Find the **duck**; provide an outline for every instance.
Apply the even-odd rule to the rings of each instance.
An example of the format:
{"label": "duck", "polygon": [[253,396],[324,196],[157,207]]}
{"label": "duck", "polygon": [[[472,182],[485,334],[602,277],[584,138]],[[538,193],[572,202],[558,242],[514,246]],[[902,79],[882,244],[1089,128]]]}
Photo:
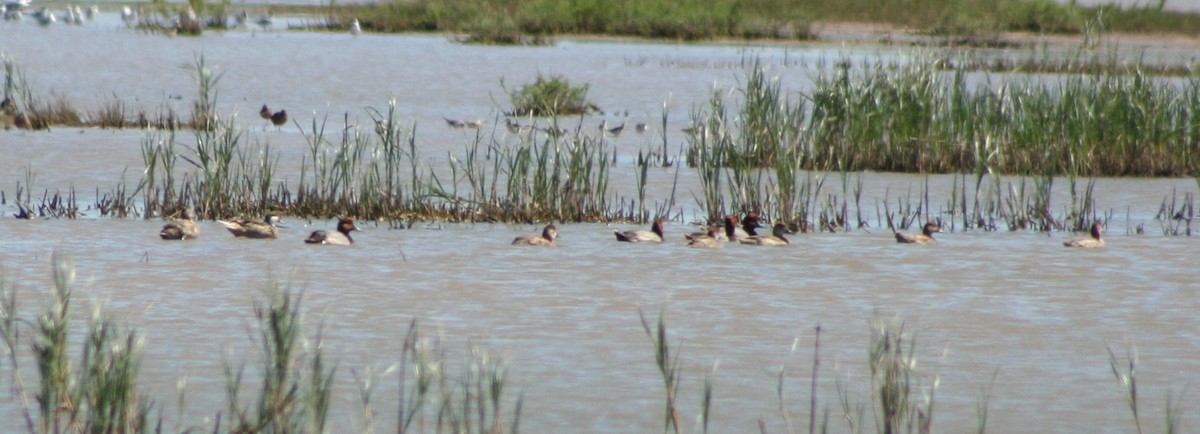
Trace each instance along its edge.
{"label": "duck", "polygon": [[260,110],[259,114],[261,118],[268,121],[272,119],[273,112],[270,110],[266,104],[263,104]]}
{"label": "duck", "polygon": [[272,214],[267,214],[263,221],[258,221],[245,219],[235,220],[218,220],[230,233],[239,238],[268,239],[275,239],[277,236],[277,227],[285,227],[280,224],[280,218]]}
{"label": "duck", "polygon": [[199,227],[195,221],[196,216],[195,211],[189,207],[184,209],[180,217],[163,226],[159,234],[161,239],[166,240],[189,240],[198,238],[200,231]]}
{"label": "duck", "polygon": [[287,123],[288,118],[287,114],[285,110],[280,110],[280,111],[273,113],[270,118],[272,124],[278,127],[281,127]]}
{"label": "duck", "polygon": [[933,237],[933,233],[938,233],[942,232],[940,226],[935,222],[928,222],[923,226],[921,234],[906,234],[898,231],[894,233],[897,243],[908,244],[936,244],[936,241]]}
{"label": "duck", "polygon": [[618,241],[635,243],[646,242],[662,243],[663,239],[663,222],[662,218],[656,218],[653,222],[650,231],[640,230],[623,231],[614,230],[614,235]]}
{"label": "duck", "polygon": [[696,248],[721,248],[723,244],[720,238],[724,236],[717,227],[710,227],[706,235],[689,238],[688,246]]}
{"label": "duck", "polygon": [[1103,231],[1103,224],[1099,221],[1095,221],[1090,228],[1090,237],[1072,240],[1062,243],[1066,247],[1089,248],[1097,248],[1105,246],[1105,241],[1101,238],[1101,234]]}
{"label": "duck", "polygon": [[345,245],[352,245],[354,242],[350,234],[351,231],[360,230],[351,218],[341,218],[338,223],[336,232],[332,232],[324,230],[318,230],[311,233],[309,237],[304,240],[305,243],[310,244]]}
{"label": "duck", "polygon": [[684,234],[684,238],[690,241],[699,238],[704,238],[708,237],[713,238],[718,241],[727,241],[727,236],[723,228],[715,225],[709,227],[703,231],[688,233],[690,234]]}
{"label": "duck", "polygon": [[443,118],[450,128],[463,128],[467,125],[463,120],[447,118],[443,117]]}
{"label": "duck", "polygon": [[738,233],[739,238],[744,238],[758,236],[756,229],[763,227],[760,222],[759,214],[752,212],[746,214],[745,218],[740,220],[741,224],[741,228],[745,235]]}
{"label": "duck", "polygon": [[525,236],[516,237],[511,244],[516,245],[545,246],[556,246],[557,229],[554,224],[548,224],[544,227],[541,235]]}
{"label": "duck", "polygon": [[755,235],[738,241],[742,244],[766,246],[785,246],[791,244],[785,236],[787,229],[783,223],[776,223],[773,227],[772,235]]}

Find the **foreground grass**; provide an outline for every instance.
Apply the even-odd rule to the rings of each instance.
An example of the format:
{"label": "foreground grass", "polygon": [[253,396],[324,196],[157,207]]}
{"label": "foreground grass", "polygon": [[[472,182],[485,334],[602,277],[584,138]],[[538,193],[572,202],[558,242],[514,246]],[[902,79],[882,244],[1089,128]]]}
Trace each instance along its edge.
{"label": "foreground grass", "polygon": [[[0,371],[0,379],[21,419],[8,421],[8,430],[33,434],[101,432],[148,433],[174,427],[182,432],[281,433],[351,432],[349,427],[332,425],[328,415],[343,412],[343,401],[336,396],[338,365],[324,351],[323,326],[313,335],[306,325],[303,292],[281,284],[270,287],[254,306],[251,338],[260,351],[251,361],[225,361],[224,375],[227,407],[211,410],[212,418],[200,425],[165,419],[157,403],[170,401],[145,395],[141,382],[142,336],[96,309],[83,325],[85,336],[74,337],[81,324],[73,313],[75,271],[70,261],[57,253],[52,258],[52,278],[39,311],[32,316],[18,301],[18,286],[6,273],[0,274]],[[465,360],[452,360],[438,337],[426,334],[415,319],[406,330],[398,366],[399,396],[376,403],[376,378],[351,369],[362,414],[349,423],[370,434],[384,414],[394,414],[398,432],[519,433],[522,419],[539,415],[522,415],[523,394],[512,395],[506,362],[489,350],[472,346]],[[807,432],[829,432],[834,424],[847,423],[851,432],[906,433],[934,433],[938,375],[918,367],[916,337],[903,321],[876,316],[870,321],[871,336],[868,348],[870,403],[856,402],[840,378],[836,397],[818,395],[821,327],[814,335]],[[695,431],[708,432],[710,412],[719,407],[713,371],[706,373],[699,398],[681,395],[679,385],[684,379],[678,342],[670,335],[664,313],[654,321],[641,314],[641,327],[650,340],[653,356],[665,388],[662,432],[686,433],[683,421],[689,419],[679,402],[698,398]],[[1132,415],[1132,427],[1141,433],[1144,408],[1139,407],[1136,351],[1130,349],[1122,357],[1109,348],[1109,364]],[[778,421],[789,433],[802,431],[789,413],[790,403],[784,401],[786,383],[797,370],[782,365],[777,372]],[[1178,430],[1178,406],[1168,395],[1165,432]],[[978,432],[986,432],[988,394],[982,395],[977,406]],[[766,432],[766,420],[759,420],[759,431]],[[393,406],[394,413],[378,410]]]}

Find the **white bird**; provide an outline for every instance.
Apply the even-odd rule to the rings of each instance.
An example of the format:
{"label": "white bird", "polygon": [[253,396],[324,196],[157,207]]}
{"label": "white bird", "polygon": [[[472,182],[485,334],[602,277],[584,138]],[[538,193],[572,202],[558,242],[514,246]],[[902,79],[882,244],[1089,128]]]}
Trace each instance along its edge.
{"label": "white bird", "polygon": [[352,22],[350,26],[350,33],[353,35],[358,35],[362,33],[362,29],[359,21],[356,17]]}
{"label": "white bird", "polygon": [[98,5],[93,4],[93,5],[89,7],[86,11],[85,16],[88,20],[95,20],[100,14],[100,9]]}
{"label": "white bird", "polygon": [[129,6],[123,6],[121,14],[121,18],[127,27],[133,27],[136,23],[138,19],[138,13]]}

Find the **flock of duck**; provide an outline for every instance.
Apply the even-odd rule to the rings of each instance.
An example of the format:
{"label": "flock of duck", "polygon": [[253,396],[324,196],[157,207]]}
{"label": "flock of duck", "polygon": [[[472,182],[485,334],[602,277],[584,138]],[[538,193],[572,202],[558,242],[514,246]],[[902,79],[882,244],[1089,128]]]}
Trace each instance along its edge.
{"label": "flock of duck", "polygon": [[[720,248],[727,242],[735,242],[746,245],[769,246],[785,246],[790,244],[790,240],[785,236],[788,232],[786,225],[779,223],[773,224],[771,235],[759,235],[757,229],[763,227],[756,213],[749,213],[743,220],[734,214],[724,218],[723,225],[710,226],[706,231],[684,234],[688,247],[705,248]],[[636,243],[664,243],[663,219],[659,218],[653,221],[650,230],[631,230],[627,231],[613,230],[616,241]],[[924,225],[921,233],[912,234],[895,231],[894,236],[897,243],[931,245],[937,242],[932,234],[942,232],[938,223],[930,221]],[[515,245],[555,246],[558,232],[555,225],[547,224],[540,236],[519,236],[511,243]],[[1104,247],[1104,240],[1100,237],[1104,226],[1098,221],[1091,226],[1089,237],[1064,242],[1064,247],[1091,248]]]}
{"label": "flock of duck", "polygon": [[[283,227],[278,216],[268,214],[262,221],[245,219],[227,220],[217,220],[235,237],[240,238],[263,239],[275,239],[278,235],[278,228]],[[201,230],[195,220],[197,214],[190,208],[186,208],[180,217],[164,225],[159,234],[163,240],[190,240],[198,238]],[[341,218],[335,231],[317,230],[312,232],[303,242],[310,244],[339,245],[351,245],[355,242],[349,232],[359,230],[352,218]]]}
{"label": "flock of duck", "polygon": [[[722,225],[710,226],[705,232],[697,232],[683,235],[689,247],[704,248],[721,248],[726,242],[762,246],[785,246],[791,244],[786,235],[788,231],[784,224],[776,222],[770,235],[759,235],[756,230],[762,227],[756,213],[749,213],[743,220],[735,215],[726,216]],[[262,221],[245,219],[229,220],[218,220],[235,238],[275,239],[282,224],[277,216],[268,214]],[[186,240],[198,238],[200,231],[194,210],[187,208],[178,219],[164,225],[159,235],[163,240]],[[339,219],[336,231],[316,230],[303,241],[309,244],[350,245],[355,242],[349,233],[359,229],[351,218],[345,217]],[[635,243],[664,243],[663,218],[653,220],[650,230],[613,231],[617,241]],[[933,234],[942,232],[937,222],[927,222],[920,233],[912,234],[896,231],[893,236],[898,244],[937,244]],[[546,246],[556,246],[558,232],[555,224],[547,224],[540,235],[518,236],[512,241],[511,245]],[[1101,235],[1103,228],[1101,222],[1097,221],[1090,227],[1090,237],[1063,242],[1065,247],[1096,248],[1105,246]]]}

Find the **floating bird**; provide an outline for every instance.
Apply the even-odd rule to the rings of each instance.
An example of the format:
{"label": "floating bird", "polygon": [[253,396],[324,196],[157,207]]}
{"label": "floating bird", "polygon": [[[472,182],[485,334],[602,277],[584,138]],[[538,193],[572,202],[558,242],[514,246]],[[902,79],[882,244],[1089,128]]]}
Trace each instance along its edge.
{"label": "floating bird", "polygon": [[309,237],[304,240],[305,243],[310,244],[345,245],[352,245],[354,242],[350,234],[351,231],[360,230],[351,218],[340,218],[336,232],[331,232],[323,230],[318,230],[311,233]]}
{"label": "floating bird", "polygon": [[618,241],[635,243],[646,242],[662,243],[663,239],[663,222],[662,218],[657,218],[653,221],[651,231],[642,230],[620,231],[614,230],[614,235]]}
{"label": "floating bird", "polygon": [[695,236],[690,237],[687,245],[690,247],[703,248],[720,248],[723,244],[719,238],[723,236],[717,227],[710,227],[705,235]]}
{"label": "floating bird", "polygon": [[270,120],[274,126],[281,127],[287,123],[288,118],[287,114],[285,110],[281,110],[271,115]]}
{"label": "floating bird", "polygon": [[724,241],[727,237],[720,226],[713,225],[708,227],[703,231],[684,234],[684,238],[689,241],[698,238],[711,237],[719,241]]}
{"label": "floating bird", "polygon": [[273,114],[266,104],[264,104],[261,108],[259,114],[262,119],[270,121]]}
{"label": "floating bird", "polygon": [[533,127],[525,125],[521,125],[513,119],[506,119],[506,126],[509,132],[513,134],[520,134],[528,132]]}
{"label": "floating bird", "polygon": [[358,35],[362,33],[362,29],[359,21],[356,17],[352,22],[350,26],[350,33],[353,35]]}
{"label": "floating bird", "polygon": [[453,119],[443,117],[449,127],[454,128],[462,128],[466,126],[466,124],[463,120]]}
{"label": "floating bird", "polygon": [[556,244],[557,231],[556,226],[552,224],[549,224],[544,227],[541,236],[520,236],[515,238],[511,244],[516,245],[547,246],[555,246]]}
{"label": "floating bird", "polygon": [[463,121],[466,127],[470,128],[474,128],[476,129],[481,127],[484,123],[484,121],[479,119],[475,119],[473,120],[467,120]]}
{"label": "floating bird", "polygon": [[898,243],[911,244],[936,244],[936,241],[933,237],[933,233],[943,232],[940,227],[936,222],[928,222],[923,226],[921,234],[906,234],[899,232],[895,232],[895,238]]}
{"label": "floating bird", "polygon": [[[757,213],[751,212],[752,213],[747,213],[745,218],[741,220],[741,227],[743,234],[739,233],[737,238],[744,238],[756,236],[758,235],[755,229],[762,227]],[[735,220],[736,216],[734,216]]]}
{"label": "floating bird", "polygon": [[232,234],[236,237],[242,238],[265,239],[275,239],[277,236],[277,228],[284,227],[281,223],[280,219],[277,215],[268,214],[263,221],[259,221],[243,219],[239,220],[217,220]]}
{"label": "floating bird", "polygon": [[643,122],[640,122],[635,125],[636,132],[640,133],[644,133],[647,129],[647,124]]}
{"label": "floating bird", "polygon": [[1090,237],[1088,238],[1077,239],[1062,243],[1066,247],[1091,248],[1103,247],[1105,243],[1101,236],[1104,227],[1100,221],[1095,221],[1090,228]]}
{"label": "floating bird", "polygon": [[612,128],[607,129],[606,131],[610,134],[615,137],[619,136],[624,129],[625,128],[625,124],[623,122],[622,124]]}
{"label": "floating bird", "polygon": [[772,235],[757,235],[748,237],[748,238],[739,240],[740,244],[767,246],[784,246],[789,244],[789,240],[784,236],[787,231],[785,224],[780,223],[776,223],[773,227]]}
{"label": "floating bird", "polygon": [[164,240],[188,240],[195,239],[200,235],[200,230],[195,221],[196,216],[194,210],[190,207],[184,209],[181,217],[163,226],[159,235]]}

